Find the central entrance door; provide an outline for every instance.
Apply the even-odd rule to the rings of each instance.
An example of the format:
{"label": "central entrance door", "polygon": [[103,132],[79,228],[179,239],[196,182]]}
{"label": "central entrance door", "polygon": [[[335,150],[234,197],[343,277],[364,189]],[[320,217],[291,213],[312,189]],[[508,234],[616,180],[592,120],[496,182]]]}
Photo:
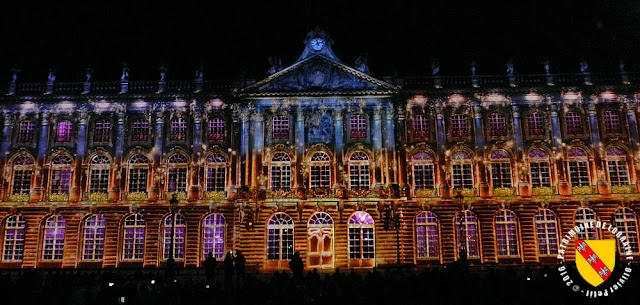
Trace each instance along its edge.
{"label": "central entrance door", "polygon": [[333,242],[334,232],[333,221],[329,214],[323,212],[319,212],[312,215],[308,223],[308,262],[307,264],[310,269],[316,268],[321,269],[330,269],[334,267],[334,257]]}

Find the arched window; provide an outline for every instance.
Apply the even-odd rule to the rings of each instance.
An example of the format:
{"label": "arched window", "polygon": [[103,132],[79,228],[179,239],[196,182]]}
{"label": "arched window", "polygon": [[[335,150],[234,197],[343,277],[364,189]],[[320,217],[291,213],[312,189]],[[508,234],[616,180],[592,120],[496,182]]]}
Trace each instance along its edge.
{"label": "arched window", "polygon": [[494,137],[502,137],[507,135],[506,120],[504,115],[499,113],[491,113],[488,117],[490,135]]}
{"label": "arched window", "polygon": [[310,168],[309,169],[309,187],[314,190],[319,189],[331,189],[331,165],[329,156],[323,152],[316,152],[311,158],[309,164]]}
{"label": "arched window", "polygon": [[173,229],[173,258],[176,260],[180,260],[184,259],[185,242],[186,228],[186,223],[184,217],[178,213],[174,214],[175,221],[175,225],[172,226],[172,219],[171,215],[167,215],[164,219],[164,226],[163,233],[164,231],[163,248],[163,257],[165,260],[169,259],[172,240],[172,227]]}
{"label": "arched window", "polygon": [[502,210],[495,217],[495,230],[497,242],[498,256],[518,256],[518,234],[517,230],[518,226],[516,215],[512,211]]}
{"label": "arched window", "polygon": [[529,164],[531,183],[531,187],[551,187],[550,161],[549,156],[544,150],[540,149],[532,149],[529,154],[528,158]]}
{"label": "arched window", "polygon": [[462,251],[466,251],[466,255],[469,257],[475,258],[479,257],[479,253],[478,224],[477,219],[474,213],[468,210],[463,210],[457,214],[455,218],[456,235],[458,255],[461,255]]}
{"label": "arched window", "polygon": [[452,160],[451,171],[452,169],[452,185],[454,189],[461,188],[473,188],[474,184],[473,181],[472,156],[468,152],[460,150],[454,153],[451,158]]}
{"label": "arched window", "polygon": [[596,221],[596,216],[592,209],[584,208],[579,208],[576,212],[575,216],[575,220],[576,226],[580,226],[584,229],[579,230],[581,231],[577,233],[577,239],[586,240],[591,240],[598,239],[597,229],[595,225]]}
{"label": "arched window", "polygon": [[558,247],[558,234],[556,216],[550,209],[541,209],[536,213],[534,218],[536,227],[538,247],[538,252],[540,256],[557,255]]}
{"label": "arched window", "polygon": [[106,220],[103,215],[91,215],[85,219],[84,226],[84,243],[83,260],[102,260],[104,252]]}
{"label": "arched window", "polygon": [[289,191],[291,188],[291,173],[292,169],[291,164],[291,159],[288,154],[282,152],[274,154],[271,161],[270,172],[271,189],[275,191],[283,190],[284,191]]}
{"label": "arched window", "polygon": [[[634,212],[629,208],[618,208],[614,215],[615,224],[616,228],[626,236],[626,240],[629,244],[632,253],[636,253],[640,252],[639,249],[638,240],[637,221]],[[625,252],[624,247],[620,246],[620,252]]]}
{"label": "arched window", "polygon": [[583,149],[579,148],[573,148],[568,151],[567,156],[567,163],[571,186],[586,186],[590,185],[589,171],[588,158],[587,153]]}
{"label": "arched window", "polygon": [[289,261],[293,255],[294,251],[294,224],[292,219],[288,214],[282,213],[276,213],[268,220],[267,227],[267,260],[274,261]]}
{"label": "arched window", "polygon": [[414,190],[429,189],[434,189],[434,164],[433,157],[429,153],[423,152],[419,152],[414,154],[412,158],[412,162],[414,186]]}
{"label": "arched window", "polygon": [[72,165],[73,163],[71,158],[65,155],[58,155],[52,159],[51,163],[51,167],[49,185],[49,194],[68,194],[70,190],[71,175],[73,167]]}
{"label": "arched window", "polygon": [[5,223],[4,241],[3,258],[4,261],[21,261],[23,258],[26,227],[26,223],[22,215],[11,215],[6,218]]}
{"label": "arched window", "polygon": [[44,243],[42,260],[61,260],[63,256],[64,245],[66,229],[66,219],[60,215],[56,214],[48,217],[45,222],[43,245]]}
{"label": "arched window", "polygon": [[186,155],[182,154],[175,154],[170,157],[168,161],[167,180],[167,192],[186,192],[188,175],[187,177],[187,167],[188,159]]}
{"label": "arched window", "polygon": [[107,193],[108,191],[110,172],[110,158],[105,155],[96,155],[92,157],[90,162],[89,177],[90,178],[88,190],[89,193]]}
{"label": "arched window", "polygon": [[491,168],[491,173],[493,188],[508,188],[512,187],[512,181],[511,160],[509,154],[505,150],[499,149],[500,150],[495,150],[490,154]]}
{"label": "arched window", "polygon": [[375,247],[374,222],[372,218],[368,213],[361,211],[356,211],[350,218],[348,222],[348,230],[349,234],[348,238],[349,246],[349,259],[352,260],[351,265],[357,267],[364,267],[371,266],[375,257]]}
{"label": "arched window", "polygon": [[144,217],[140,214],[131,214],[125,218],[123,230],[123,260],[142,260],[143,258],[145,241],[145,222]]}
{"label": "arched window", "polygon": [[611,147],[606,152],[606,157],[607,169],[609,180],[612,186],[626,185],[629,184],[629,173],[625,151],[617,147]]}
{"label": "arched window", "polygon": [[31,182],[35,165],[35,161],[33,157],[26,155],[16,157],[13,161],[13,173],[11,194],[16,195],[29,195],[31,188]]}
{"label": "arched window", "polygon": [[310,218],[308,222],[308,266],[311,268],[332,268],[334,263],[334,252],[333,248],[334,236],[334,224],[333,220],[329,214],[324,212],[315,212]]}
{"label": "arched window", "polygon": [[210,252],[217,259],[221,259],[224,257],[225,237],[225,220],[222,214],[214,213],[206,216],[202,221],[203,233],[203,258],[207,257]]}
{"label": "arched window", "polygon": [[417,258],[439,258],[439,244],[438,223],[438,219],[434,213],[429,211],[417,213],[415,221],[416,254]]}
{"label": "arched window", "polygon": [[370,164],[368,155],[366,153],[359,151],[352,153],[349,160],[349,181],[351,190],[368,190],[370,187]]}
{"label": "arched window", "polygon": [[213,153],[207,157],[206,168],[206,192],[220,192],[225,190],[226,184],[226,158],[221,154],[217,153]]}
{"label": "arched window", "polygon": [[150,161],[145,155],[139,154],[135,154],[130,157],[129,161],[129,165],[128,186],[128,192],[132,193],[139,192],[146,193],[147,191],[149,172]]}

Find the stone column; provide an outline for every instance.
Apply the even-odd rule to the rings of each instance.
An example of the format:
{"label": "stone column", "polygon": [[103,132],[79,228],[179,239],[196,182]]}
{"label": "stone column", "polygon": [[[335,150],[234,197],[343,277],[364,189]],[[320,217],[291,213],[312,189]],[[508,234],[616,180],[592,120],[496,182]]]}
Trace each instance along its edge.
{"label": "stone column", "polygon": [[343,117],[342,108],[338,107],[333,110],[334,125],[335,141],[335,165],[336,165],[334,169],[335,173],[335,177],[336,187],[345,183],[342,178],[342,174],[347,172],[347,169],[344,168],[343,159],[343,153],[344,137],[343,133],[344,129],[343,122]]}
{"label": "stone column", "polygon": [[115,147],[115,154],[114,163],[112,167],[112,171],[113,177],[109,180],[113,181],[109,190],[109,201],[116,201],[120,199],[120,192],[125,186],[121,184],[124,183],[124,179],[122,179],[121,169],[122,169],[124,149],[125,135],[125,115],[126,111],[123,106],[116,110],[117,120],[116,130]]}
{"label": "stone column", "polygon": [[376,106],[373,111],[372,132],[371,136],[372,138],[374,157],[374,174],[373,185],[374,183],[374,190],[379,189],[382,185],[381,160],[382,162],[382,137],[381,114],[381,106]]}
{"label": "stone column", "polygon": [[446,178],[445,168],[447,164],[445,159],[446,145],[444,111],[444,106],[439,103],[435,106],[436,116],[435,132],[436,136],[437,148],[436,154],[437,152],[436,160],[438,164],[437,173],[437,181],[438,185],[436,186],[441,197],[446,199],[451,197],[451,191],[449,187],[449,182]]}
{"label": "stone column", "polygon": [[49,130],[49,110],[44,110],[41,114],[41,130],[38,144],[37,165],[38,169],[34,174],[34,186],[30,193],[30,201],[35,202],[43,200],[43,194],[44,190],[43,185],[43,177],[46,176],[46,171],[44,168],[44,164],[46,156],[48,150]]}
{"label": "stone column", "polygon": [[484,131],[482,121],[482,116],[481,109],[480,105],[476,102],[474,106],[474,121],[475,143],[477,153],[480,158],[481,159],[477,162],[479,182],[478,188],[479,190],[479,195],[484,198],[492,196],[490,191],[486,173],[486,168],[484,163],[485,159],[485,144]]}
{"label": "stone column", "polygon": [[519,109],[517,105],[512,105],[513,129],[514,139],[515,137],[516,154],[514,162],[514,169],[516,174],[516,178],[518,190],[518,194],[521,196],[531,196],[531,190],[528,177],[529,177],[528,172],[520,167],[518,163],[524,163],[524,141],[522,131],[522,127]]}
{"label": "stone column", "polygon": [[603,160],[602,156],[604,152],[601,146],[601,142],[598,123],[596,106],[597,98],[593,98],[587,106],[588,112],[590,131],[591,144],[594,158],[595,170],[595,174],[591,176],[596,178],[596,184],[599,193],[603,195],[610,195],[610,188],[606,180],[606,175],[603,169]]}
{"label": "stone column", "polygon": [[161,160],[163,152],[164,139],[165,135],[164,130],[164,113],[165,109],[163,104],[156,104],[154,108],[156,109],[155,134],[153,150],[153,167],[151,176],[153,180],[153,185],[150,190],[149,196],[149,200],[153,201],[165,198],[164,197],[164,177],[161,176],[163,172],[161,170]]}
{"label": "stone column", "polygon": [[194,126],[192,144],[193,142],[191,173],[191,184],[188,193],[188,201],[196,201],[200,198],[200,194],[202,189],[200,173],[202,167],[200,161],[204,152],[202,150],[201,140],[202,136],[202,117],[200,108],[195,102],[191,104]]}
{"label": "stone column", "polygon": [[81,200],[84,185],[82,185],[83,177],[86,176],[82,167],[83,162],[86,155],[87,135],[88,112],[86,108],[79,109],[78,132],[76,147],[75,170],[73,177],[72,184],[71,183],[70,201],[75,202]]}
{"label": "stone column", "polygon": [[240,115],[241,121],[240,148],[239,161],[241,179],[239,181],[242,186],[247,186],[251,183],[250,179],[251,175],[250,171],[249,148],[249,114],[247,108],[242,108]]}
{"label": "stone column", "polygon": [[563,147],[562,149],[563,140],[561,135],[560,124],[558,115],[557,110],[557,105],[554,103],[550,105],[551,115],[552,142],[553,150],[553,154],[552,159],[555,163],[558,175],[558,179],[557,183],[558,193],[561,195],[567,196],[571,194],[564,168],[564,162],[562,157],[558,158],[555,156],[558,155],[563,156]]}
{"label": "stone column", "polygon": [[[12,114],[9,110],[4,110],[3,113],[3,125],[2,142],[0,145],[0,169],[4,169],[7,161],[10,147],[11,143],[11,131],[13,127],[13,119]],[[6,196],[7,188],[9,183],[5,179],[4,175],[0,175],[0,199],[7,200]]]}
{"label": "stone column", "polygon": [[295,170],[296,184],[296,188],[298,192],[304,192],[305,186],[305,181],[303,181],[303,170],[302,170],[305,146],[305,124],[304,126],[305,118],[303,110],[300,106],[297,110],[295,130],[296,163],[294,169]]}
{"label": "stone column", "polygon": [[398,182],[396,178],[396,173],[397,163],[394,161],[397,160],[397,153],[394,133],[395,135],[394,109],[392,104],[389,105],[385,112],[385,129],[384,138],[385,160],[385,179],[386,183],[391,184],[395,184]]}
{"label": "stone column", "polygon": [[256,109],[252,115],[251,120],[252,124],[251,131],[252,142],[251,157],[251,186],[257,188],[263,186],[258,178],[262,173],[262,156],[264,148],[264,119],[262,113]]}

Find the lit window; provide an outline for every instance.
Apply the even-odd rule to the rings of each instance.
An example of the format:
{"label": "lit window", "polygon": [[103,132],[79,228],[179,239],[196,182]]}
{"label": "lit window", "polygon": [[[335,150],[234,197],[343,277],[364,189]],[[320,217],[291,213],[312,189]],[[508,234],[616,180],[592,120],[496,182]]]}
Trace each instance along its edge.
{"label": "lit window", "polygon": [[331,173],[331,165],[329,156],[323,152],[316,152],[311,158],[309,163],[310,167],[310,173],[309,178],[310,188],[315,190],[319,189],[323,189],[327,190],[330,189]]}
{"label": "lit window", "polygon": [[530,151],[528,159],[529,159],[529,165],[531,181],[531,187],[551,187],[551,181],[549,156],[544,150],[540,149],[534,149]]}
{"label": "lit window", "polygon": [[108,121],[106,121],[102,120],[104,121],[99,121],[95,122],[94,127],[93,141],[97,143],[109,142],[110,141],[111,131],[111,123]]}
{"label": "lit window", "polygon": [[508,188],[512,187],[511,166],[509,154],[504,150],[499,149],[492,152],[490,156],[491,164],[491,172],[492,182],[493,188]]}
{"label": "lit window", "polygon": [[53,158],[51,164],[51,170],[50,177],[49,190],[50,194],[68,194],[70,190],[70,186],[72,170],[72,159],[69,157],[64,155],[60,155]]}
{"label": "lit window", "polygon": [[291,187],[291,160],[288,154],[282,152],[278,152],[272,157],[270,169],[271,185],[271,189],[275,191],[282,190],[289,191]]}
{"label": "lit window", "polygon": [[171,215],[167,215],[164,220],[163,259],[167,260],[170,256],[171,245],[172,239],[172,227],[173,227],[173,258],[176,260],[180,260],[184,259],[185,242],[186,224],[184,217],[178,213],[174,213],[175,220],[175,224],[176,225],[172,226],[172,218]]}
{"label": "lit window", "polygon": [[216,141],[225,139],[224,138],[224,132],[225,124],[224,120],[215,118],[217,119],[212,119],[208,121],[208,131],[207,135],[209,140]]}
{"label": "lit window", "polygon": [[355,152],[350,156],[349,163],[349,174],[350,190],[368,190],[370,187],[370,176],[369,157],[363,152]]}
{"label": "lit window", "polygon": [[465,151],[456,151],[452,156],[452,184],[454,189],[463,188],[473,188],[473,180],[472,159],[471,155]]}
{"label": "lit window", "polygon": [[216,259],[223,259],[224,255],[225,237],[225,221],[223,215],[215,213],[207,215],[203,220],[203,258],[209,257],[207,256],[211,252]]}
{"label": "lit window", "polygon": [[529,135],[534,136],[544,136],[546,132],[545,129],[544,121],[543,116],[542,114],[538,112],[534,112],[527,115],[527,123],[528,131]]}
{"label": "lit window", "polygon": [[28,143],[33,142],[35,135],[34,122],[28,121],[21,121],[18,126],[17,141],[19,143]]}
{"label": "lit window", "polygon": [[107,193],[108,191],[109,180],[110,172],[110,160],[108,156],[102,155],[95,155],[91,160],[90,168],[90,172],[89,193]]}
{"label": "lit window", "polygon": [[538,250],[539,255],[547,256],[548,255],[557,255],[558,249],[557,223],[555,214],[550,209],[540,209],[535,215],[535,222],[537,234]]}
{"label": "lit window", "polygon": [[469,135],[469,129],[466,115],[460,114],[454,114],[456,115],[452,115],[450,120],[451,124],[451,132],[452,136],[457,137],[465,137]]}
{"label": "lit window", "polygon": [[11,215],[6,218],[5,223],[4,239],[3,260],[6,261],[19,261],[23,260],[26,227],[26,223],[22,215]]}
{"label": "lit window", "polygon": [[507,134],[507,130],[506,126],[505,117],[504,115],[497,113],[493,113],[488,116],[489,129],[491,136],[497,137],[500,136],[506,136]]}
{"label": "lit window", "polygon": [[413,136],[416,138],[425,139],[429,138],[429,121],[427,117],[423,115],[416,115],[412,117],[412,124]]}
{"label": "lit window", "polygon": [[573,112],[569,112],[565,114],[565,117],[567,134],[572,135],[580,135],[583,133],[583,129],[581,116],[577,113]]}
{"label": "lit window", "polygon": [[621,133],[621,128],[620,119],[618,115],[615,111],[604,111],[604,122],[605,132],[608,134],[617,134]]}
{"label": "lit window", "polygon": [[102,260],[104,252],[106,220],[103,215],[92,215],[87,217],[84,224],[84,243],[83,260]]}
{"label": "lit window", "polygon": [[308,224],[308,235],[309,245],[307,253],[310,268],[316,267],[325,268],[329,268],[333,266],[333,256],[334,258],[333,243],[334,224],[333,220],[329,214],[324,212],[315,212],[310,218]]}
{"label": "lit window", "polygon": [[610,182],[612,186],[626,185],[629,184],[629,172],[627,164],[626,153],[622,149],[615,147],[611,147],[606,152],[606,157],[607,169]]}
{"label": "lit window", "polygon": [[294,253],[294,224],[292,218],[288,215],[284,213],[277,213],[270,218],[267,225],[267,260],[276,261],[289,261],[292,257]]}
{"label": "lit window", "polygon": [[144,119],[135,119],[132,124],[131,137],[132,141],[139,142],[145,142],[149,140],[150,125],[149,121],[148,121]]}
{"label": "lit window", "polygon": [[568,159],[568,168],[570,179],[571,186],[586,186],[590,185],[590,181],[589,174],[587,153],[583,150],[579,148],[573,148],[567,153]]}
{"label": "lit window", "polygon": [[207,157],[206,170],[206,192],[220,192],[225,190],[226,184],[226,159],[223,155],[218,153],[214,153]]}
{"label": "lit window", "polygon": [[[632,253],[639,253],[638,237],[637,226],[637,222],[635,214],[631,209],[626,207],[617,209],[614,215],[615,225],[618,230],[626,237],[626,241],[628,242]],[[620,247],[620,252],[622,253],[626,252],[624,247]]]}
{"label": "lit window", "polygon": [[69,121],[64,120],[66,121],[60,121],[57,123],[56,134],[56,142],[71,142],[72,138],[72,123]]}
{"label": "lit window", "polygon": [[455,218],[457,248],[459,257],[465,250],[468,257],[479,257],[478,223],[475,214],[468,210],[465,210],[458,213]]}
{"label": "lit window", "polygon": [[182,118],[175,118],[170,121],[170,140],[173,141],[185,141],[187,137],[187,122]]}
{"label": "lit window", "polygon": [[593,240],[598,239],[598,236],[596,226],[596,216],[594,212],[590,209],[586,208],[580,208],[576,211],[575,218],[575,226],[583,226],[585,230],[581,229],[577,234],[577,239],[584,240]]}
{"label": "lit window", "polygon": [[502,210],[495,217],[495,226],[498,252],[498,256],[518,256],[518,238],[517,227],[518,227],[516,215],[512,212],[507,210]]}
{"label": "lit window", "polygon": [[350,119],[350,138],[355,139],[362,139],[366,138],[366,132],[367,128],[366,123],[366,119],[363,115],[359,115],[355,114],[357,115],[352,115]]}
{"label": "lit window", "polygon": [[[365,265],[360,265],[357,267],[364,267],[373,264],[373,260],[375,256],[374,222],[372,218],[368,213],[361,211],[356,211],[350,218],[348,222],[348,230],[349,234],[348,239],[349,259],[354,260],[370,260],[367,262],[361,262]],[[353,262],[352,265],[357,263]]]}
{"label": "lit window", "polygon": [[434,189],[434,168],[433,157],[429,154],[425,152],[419,152],[414,154],[412,158],[413,177],[415,190],[426,189]]}
{"label": "lit window", "polygon": [[66,230],[65,228],[66,224],[66,220],[60,215],[50,215],[46,220],[44,230],[43,249],[43,253],[42,260],[62,260],[63,256],[64,244]]}
{"label": "lit window", "polygon": [[273,118],[273,139],[276,140],[288,140],[289,138],[289,118],[286,116],[277,116]]}
{"label": "lit window", "polygon": [[34,169],[35,163],[34,159],[30,156],[17,156],[13,161],[13,172],[12,187],[11,194],[16,195],[26,195],[30,194],[31,186],[31,182]]}
{"label": "lit window", "polygon": [[175,154],[170,157],[168,161],[167,180],[167,192],[186,192],[187,182],[187,165],[188,159],[186,155],[180,154]]}
{"label": "lit window", "polygon": [[144,217],[140,214],[131,214],[125,218],[123,230],[123,260],[142,260],[143,258],[145,241],[145,222]]}
{"label": "lit window", "polygon": [[149,160],[146,156],[139,154],[135,154],[130,157],[129,162],[128,188],[128,192],[132,193],[135,192],[142,192],[146,193],[147,191],[149,171]]}
{"label": "lit window", "polygon": [[435,214],[429,211],[421,212],[417,215],[415,220],[416,252],[417,258],[439,258],[439,247],[438,224],[438,220]]}

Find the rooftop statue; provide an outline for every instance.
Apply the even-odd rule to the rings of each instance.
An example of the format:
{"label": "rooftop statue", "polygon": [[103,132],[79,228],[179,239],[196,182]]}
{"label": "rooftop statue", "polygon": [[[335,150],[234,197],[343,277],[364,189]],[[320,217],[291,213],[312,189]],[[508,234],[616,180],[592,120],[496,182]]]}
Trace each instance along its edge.
{"label": "rooftop statue", "polygon": [[90,80],[92,77],[93,70],[92,68],[88,68],[84,71],[86,71],[86,78],[85,82],[90,82]]}
{"label": "rooftop statue", "polygon": [[122,69],[121,82],[128,82],[129,80],[129,69],[126,63],[123,63],[122,65]]}
{"label": "rooftop statue", "polygon": [[203,80],[203,75],[204,65],[202,62],[196,67],[195,76],[195,81],[198,82],[202,82]]}
{"label": "rooftop statue", "polygon": [[440,70],[439,63],[438,61],[433,61],[431,65],[432,71],[432,75],[435,76],[439,75],[440,74]]}
{"label": "rooftop statue", "polygon": [[160,71],[160,77],[159,81],[164,82],[165,80],[165,76],[168,69],[163,63],[159,68],[158,70]]}
{"label": "rooftop statue", "polygon": [[587,73],[588,71],[588,65],[587,61],[583,59],[582,61],[581,59],[580,66],[580,72],[583,73]]}
{"label": "rooftop statue", "polygon": [[370,72],[367,62],[367,54],[363,54],[358,57],[355,62],[355,67],[357,70],[366,74],[369,74]]}
{"label": "rooftop statue", "polygon": [[281,59],[277,57],[269,57],[268,60],[270,66],[268,70],[268,75],[271,75],[281,70],[282,70],[282,66]]}
{"label": "rooftop statue", "polygon": [[49,70],[49,74],[47,80],[48,83],[54,83],[56,79],[55,70],[56,69],[52,68]]}

